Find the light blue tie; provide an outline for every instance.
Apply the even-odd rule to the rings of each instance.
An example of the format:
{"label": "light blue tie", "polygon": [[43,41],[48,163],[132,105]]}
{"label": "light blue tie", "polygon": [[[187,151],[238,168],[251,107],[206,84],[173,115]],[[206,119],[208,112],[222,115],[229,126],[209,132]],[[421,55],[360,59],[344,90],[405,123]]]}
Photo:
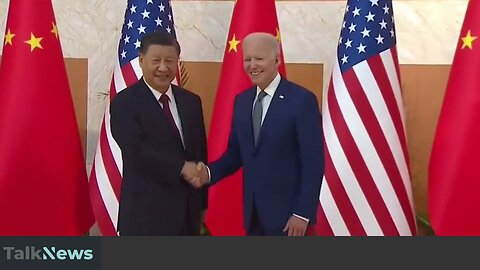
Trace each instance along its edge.
{"label": "light blue tie", "polygon": [[260,130],[262,123],[263,107],[262,102],[263,98],[268,94],[266,92],[262,90],[258,95],[257,99],[254,106],[252,118],[253,122],[253,126],[254,138],[255,146],[257,142]]}

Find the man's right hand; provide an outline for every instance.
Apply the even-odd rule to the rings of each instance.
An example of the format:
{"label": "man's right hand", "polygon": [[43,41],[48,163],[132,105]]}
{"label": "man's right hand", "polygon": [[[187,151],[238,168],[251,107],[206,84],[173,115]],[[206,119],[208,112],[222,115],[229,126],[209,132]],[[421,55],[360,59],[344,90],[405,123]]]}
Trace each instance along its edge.
{"label": "man's right hand", "polygon": [[195,187],[198,188],[202,187],[204,184],[208,182],[208,173],[206,167],[203,163],[199,163],[197,164],[194,162],[190,161],[186,161],[182,169],[182,174],[185,180]]}
{"label": "man's right hand", "polygon": [[199,176],[198,180],[202,186],[203,185],[208,184],[210,181],[210,177],[207,166],[202,162],[198,162],[200,163],[197,163],[197,169],[199,172]]}

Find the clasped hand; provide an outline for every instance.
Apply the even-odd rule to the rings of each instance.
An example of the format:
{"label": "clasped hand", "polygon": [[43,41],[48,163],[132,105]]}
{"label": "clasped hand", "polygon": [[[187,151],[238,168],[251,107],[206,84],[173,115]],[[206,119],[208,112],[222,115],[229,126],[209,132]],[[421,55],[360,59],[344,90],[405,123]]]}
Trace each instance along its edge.
{"label": "clasped hand", "polygon": [[202,162],[196,163],[192,161],[186,161],[183,167],[182,171],[182,175],[185,180],[189,183],[196,188],[200,188],[201,187],[209,182],[209,177],[206,165]]}

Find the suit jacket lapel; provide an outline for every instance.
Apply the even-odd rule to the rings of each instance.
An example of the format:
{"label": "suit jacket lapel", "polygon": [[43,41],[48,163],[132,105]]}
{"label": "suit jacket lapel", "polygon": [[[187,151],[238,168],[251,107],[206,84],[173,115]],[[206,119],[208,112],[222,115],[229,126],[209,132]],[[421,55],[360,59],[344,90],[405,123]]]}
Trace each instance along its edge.
{"label": "suit jacket lapel", "polygon": [[188,117],[188,104],[186,104],[186,101],[181,93],[174,84],[173,86],[172,84],[172,91],[175,98],[177,109],[178,114],[179,116],[182,129],[181,132],[183,137],[184,145],[185,150],[189,144],[189,139],[188,134],[191,134],[190,130],[191,124],[189,121],[190,117]]}
{"label": "suit jacket lapel", "polygon": [[250,143],[252,146],[252,148],[255,148],[254,136],[253,131],[253,121],[252,117],[253,109],[253,103],[256,97],[256,87],[253,87],[248,94],[249,95],[247,99],[246,100],[248,101],[246,105],[247,107],[247,116],[248,120],[247,131],[248,133],[246,134],[251,134],[250,139]]}
{"label": "suit jacket lapel", "polygon": [[152,115],[158,115],[160,120],[165,122],[168,123],[168,121],[159,103],[159,102],[152,93],[144,81],[142,77],[140,80],[139,90],[141,91],[143,97],[144,103],[144,109],[148,111],[151,111]]}
{"label": "suit jacket lapel", "polygon": [[281,110],[283,101],[284,96],[285,98],[286,87],[284,87],[284,79],[282,78],[272,98],[266,114],[261,127],[260,130],[258,141],[256,147],[257,150],[261,145],[263,141],[265,136],[265,132],[274,121],[278,121],[281,119],[275,119],[274,115],[277,115],[276,111]]}
{"label": "suit jacket lapel", "polygon": [[[152,116],[151,120],[152,119],[156,119],[153,121],[159,121],[152,124],[160,132],[159,136],[165,136],[165,132],[170,133],[172,137],[176,137],[170,127],[170,124],[158,100],[157,100],[143,80],[141,78],[141,85],[140,89],[143,94],[144,104],[145,104],[144,108],[147,112],[147,114]],[[164,122],[162,126],[166,126],[166,129],[161,129],[160,127],[162,122]],[[177,97],[178,96],[174,96],[177,102],[177,110],[179,107]],[[179,144],[183,149],[183,145],[179,141]],[[180,119],[183,119],[181,115],[180,114]],[[173,87],[172,90],[173,92]]]}

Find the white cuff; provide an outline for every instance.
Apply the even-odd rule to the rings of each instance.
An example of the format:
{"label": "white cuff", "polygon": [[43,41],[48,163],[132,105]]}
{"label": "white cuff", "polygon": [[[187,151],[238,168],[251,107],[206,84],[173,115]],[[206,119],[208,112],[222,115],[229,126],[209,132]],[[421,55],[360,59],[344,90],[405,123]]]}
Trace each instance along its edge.
{"label": "white cuff", "polygon": [[205,165],[206,168],[208,173],[208,183],[212,182],[211,181],[210,167],[209,169],[209,167]]}
{"label": "white cuff", "polygon": [[297,217],[307,222],[308,224],[309,221],[310,220],[302,216],[296,215],[298,214],[293,214],[293,216]]}

